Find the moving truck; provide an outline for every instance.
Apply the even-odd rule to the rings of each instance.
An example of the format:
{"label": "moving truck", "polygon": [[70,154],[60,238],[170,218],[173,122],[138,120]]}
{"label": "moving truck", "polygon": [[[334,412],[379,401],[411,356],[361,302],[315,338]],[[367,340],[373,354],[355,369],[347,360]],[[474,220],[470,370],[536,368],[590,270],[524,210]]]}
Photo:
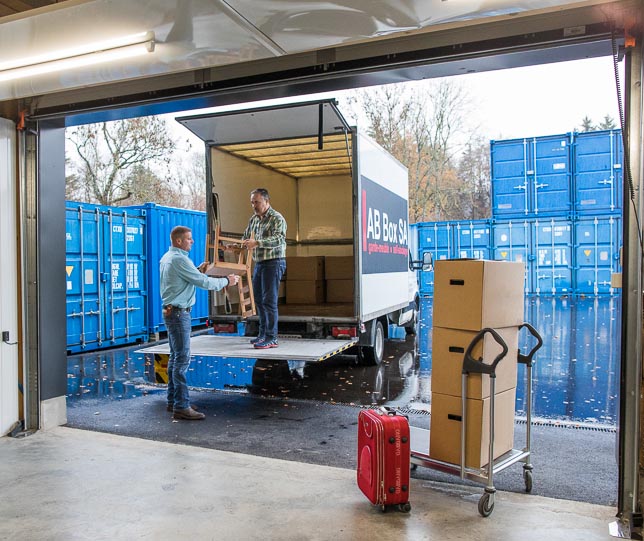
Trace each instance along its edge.
{"label": "moving truck", "polygon": [[[206,147],[208,216],[211,232],[219,225],[224,236],[241,236],[251,215],[250,192],[259,187],[269,190],[271,204],[287,221],[287,271],[280,292],[279,317],[280,348],[252,351],[246,339],[245,357],[306,360],[319,360],[350,348],[364,364],[379,364],[383,358],[384,344],[392,324],[405,327],[408,333],[415,333],[419,304],[417,281],[409,246],[407,169],[376,143],[342,117],[334,100],[316,101],[176,118],[178,122],[204,141]],[[219,292],[211,295],[210,319],[216,329],[242,318],[226,309],[229,299]],[[246,319],[246,334],[253,335],[257,328],[257,315]]]}

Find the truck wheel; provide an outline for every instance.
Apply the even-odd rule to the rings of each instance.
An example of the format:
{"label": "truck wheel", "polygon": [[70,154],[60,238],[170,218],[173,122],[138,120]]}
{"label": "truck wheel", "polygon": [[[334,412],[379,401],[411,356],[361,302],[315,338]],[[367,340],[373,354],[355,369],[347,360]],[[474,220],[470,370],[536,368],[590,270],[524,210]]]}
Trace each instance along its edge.
{"label": "truck wheel", "polygon": [[358,357],[361,364],[371,366],[379,365],[382,361],[384,356],[384,350],[385,336],[384,329],[381,322],[379,320],[374,323],[373,340],[373,345],[369,346],[363,346],[359,348],[359,353]]}

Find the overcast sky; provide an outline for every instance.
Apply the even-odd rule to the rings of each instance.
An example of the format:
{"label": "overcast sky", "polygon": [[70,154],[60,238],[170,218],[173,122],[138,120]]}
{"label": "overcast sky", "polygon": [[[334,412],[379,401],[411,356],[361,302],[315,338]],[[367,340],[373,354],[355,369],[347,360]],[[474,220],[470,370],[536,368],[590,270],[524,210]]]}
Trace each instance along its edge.
{"label": "overcast sky", "polygon": [[[593,59],[471,74],[450,78],[465,87],[472,100],[471,122],[486,139],[509,139],[559,134],[579,129],[583,118],[588,115],[595,124],[600,123],[608,113],[619,128],[617,99],[612,56]],[[184,140],[188,137],[197,147],[202,143],[173,121],[175,133]],[[251,103],[246,106],[251,107],[288,101],[305,101],[307,97],[299,96],[294,98]],[[311,100],[326,97],[336,97],[340,99],[349,91],[337,91],[331,93],[310,95]],[[621,87],[623,90],[623,61],[619,65]],[[209,109],[184,113],[188,115],[206,113]],[[225,109],[239,109],[245,106],[237,105]],[[182,114],[175,114],[171,117],[182,116]]]}

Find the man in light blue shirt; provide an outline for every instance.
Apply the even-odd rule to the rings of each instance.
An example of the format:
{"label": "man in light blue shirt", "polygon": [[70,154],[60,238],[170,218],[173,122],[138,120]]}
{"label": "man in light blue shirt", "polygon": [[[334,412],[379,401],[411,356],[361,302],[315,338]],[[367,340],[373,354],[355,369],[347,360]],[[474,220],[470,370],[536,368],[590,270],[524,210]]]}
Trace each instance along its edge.
{"label": "man in light blue shirt", "polygon": [[191,229],[184,226],[175,226],[171,232],[171,245],[160,261],[160,292],[162,300],[164,322],[167,328],[170,348],[168,371],[167,409],[173,412],[173,419],[200,420],[205,418],[204,414],[195,410],[190,404],[186,376],[190,360],[191,309],[195,302],[196,287],[217,291],[229,285],[237,284],[239,276],[232,274],[225,278],[209,277],[203,273],[208,265],[206,261],[197,268],[188,255],[194,243]]}

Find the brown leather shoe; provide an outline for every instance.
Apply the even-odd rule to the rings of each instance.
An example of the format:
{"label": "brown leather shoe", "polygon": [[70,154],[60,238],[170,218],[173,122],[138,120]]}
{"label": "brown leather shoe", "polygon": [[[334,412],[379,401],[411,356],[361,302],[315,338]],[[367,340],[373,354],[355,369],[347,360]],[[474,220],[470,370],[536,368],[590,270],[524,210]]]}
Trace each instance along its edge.
{"label": "brown leather shoe", "polygon": [[[166,408],[167,411],[169,412],[173,412],[174,410],[173,406],[168,404]],[[193,410],[198,411],[199,409],[196,405],[192,404],[190,406]]]}
{"label": "brown leather shoe", "polygon": [[205,416],[203,413],[195,411],[193,408],[189,407],[188,408],[174,411],[173,418],[179,420],[201,420],[205,418]]}

